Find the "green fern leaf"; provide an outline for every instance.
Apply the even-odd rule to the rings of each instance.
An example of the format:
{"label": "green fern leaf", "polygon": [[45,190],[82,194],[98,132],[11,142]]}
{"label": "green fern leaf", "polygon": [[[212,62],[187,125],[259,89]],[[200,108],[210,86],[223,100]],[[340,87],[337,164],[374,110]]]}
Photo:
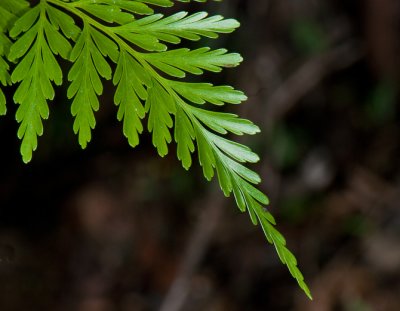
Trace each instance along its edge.
{"label": "green fern leaf", "polygon": [[[9,39],[5,34],[11,27],[11,26],[20,15],[27,9],[29,4],[25,1],[3,0],[0,4],[0,17],[1,15],[0,24],[0,82],[2,86],[6,86],[11,84],[11,79],[9,73],[9,66],[5,58],[8,53],[10,47],[12,43]],[[1,87],[0,88],[0,115],[6,115],[6,100],[5,96]]]}
{"label": "green fern leaf", "polygon": [[0,20],[0,28],[1,32],[4,32],[4,30],[9,30],[16,19],[23,14],[23,12],[27,10],[29,6],[28,2],[24,0],[2,0],[0,3],[0,16],[2,17]]}
{"label": "green fern leaf", "polygon": [[123,133],[128,139],[129,144],[134,148],[139,142],[139,135],[144,130],[141,121],[145,116],[146,112],[142,104],[142,101],[146,100],[148,96],[146,88],[151,86],[151,81],[149,77],[136,60],[130,55],[126,51],[122,50],[119,57],[117,67],[114,75],[113,82],[117,87],[114,99],[115,104],[119,106],[118,114],[117,117],[119,121],[123,121]]}
{"label": "green fern leaf", "polygon": [[79,0],[73,2],[73,6],[90,14],[106,22],[111,23],[125,24],[134,20],[134,16],[128,12],[139,14],[149,14],[153,13],[153,10],[143,3],[127,0],[101,0],[91,1]]}
{"label": "green fern leaf", "polygon": [[[153,12],[153,6],[169,7],[175,5],[173,0],[42,0],[34,7],[28,9],[26,1],[6,0],[0,4],[0,12],[3,18],[0,22],[0,84],[19,83],[13,99],[19,106],[16,117],[19,124],[18,137],[22,139],[21,152],[24,161],[28,162],[37,146],[37,137],[43,133],[43,120],[49,116],[48,101],[54,98],[53,84],[60,85],[64,77],[55,56],[70,60],[73,64],[68,74],[69,86],[67,96],[72,99],[71,112],[75,119],[73,127],[82,148],[86,147],[96,123],[94,114],[99,108],[99,97],[103,92],[102,79],[112,80],[116,88],[114,102],[118,107],[117,119],[123,122],[123,132],[132,148],[139,144],[139,136],[143,131],[143,121],[147,114],[147,128],[152,136],[152,142],[160,156],[166,155],[173,136],[177,144],[177,156],[186,170],[192,165],[192,154],[197,150],[198,160],[206,179],[211,180],[216,174],[221,189],[226,197],[232,194],[241,212],[247,211],[253,224],[260,224],[268,241],[275,245],[279,257],[307,295],[311,296],[294,256],[287,248],[285,239],[275,228],[275,218],[264,208],[269,202],[267,196],[256,187],[261,181],[260,176],[245,165],[259,161],[259,156],[246,146],[230,139],[227,135],[252,135],[261,131],[255,124],[234,114],[209,110],[207,105],[239,104],[247,99],[243,93],[229,86],[217,86],[207,83],[191,83],[180,80],[188,74],[201,75],[204,71],[219,72],[224,68],[235,67],[241,63],[243,57],[223,49],[212,50],[206,46],[192,50],[185,48],[169,49],[169,44],[179,44],[182,39],[196,41],[204,37],[215,39],[221,34],[233,32],[240,25],[235,19],[225,19],[219,15],[209,17],[205,12],[191,14],[180,12],[167,17]],[[5,96],[0,88],[0,114],[4,114],[6,109]],[[10,77],[6,55],[11,62],[18,62]],[[5,35],[12,24],[9,35],[16,40],[10,47],[10,39]],[[83,29],[75,25],[74,18],[81,18]],[[175,0],[181,2],[190,2],[190,0]],[[207,0],[193,0],[200,3]]]}
{"label": "green fern leaf", "polygon": [[174,5],[174,4],[172,0],[132,0],[135,2],[140,3],[144,3],[156,6],[165,7],[170,7]]}
{"label": "green fern leaf", "polygon": [[[208,181],[211,181],[214,176],[214,169],[216,165],[216,161],[215,157],[214,152],[210,143],[207,139],[203,132],[203,128],[196,124],[195,120],[192,119],[192,123],[194,126],[195,133],[195,137],[197,144],[198,154],[199,158],[199,162],[203,170],[203,174]],[[224,188],[224,183],[220,185]]]}
{"label": "green fern leaf", "polygon": [[144,36],[155,41],[163,41],[174,44],[180,43],[182,38],[189,40],[196,41],[203,37],[201,36],[216,39],[219,33],[229,33],[241,25],[236,20],[230,19],[225,19],[220,15],[209,17],[207,12],[200,12],[188,16],[188,12],[180,12],[165,18],[162,14],[156,14],[140,19],[119,27],[117,31],[121,31]]}
{"label": "green fern leaf", "polygon": [[[0,33],[0,81],[1,85],[5,86],[9,85],[11,81],[9,73],[9,66],[5,59],[4,58],[11,44],[10,40],[2,33]],[[0,115],[5,115],[6,113],[6,99],[2,89],[0,88]]]}
{"label": "green fern leaf", "polygon": [[148,130],[152,132],[153,144],[157,149],[160,156],[165,156],[168,152],[168,145],[172,140],[172,138],[169,129],[173,127],[173,121],[170,115],[176,112],[175,104],[172,98],[158,82],[153,81],[153,85],[149,89],[145,107],[147,113],[149,111],[148,124]]}
{"label": "green fern leaf", "polygon": [[221,106],[226,103],[233,104],[239,104],[247,99],[243,92],[236,90],[229,86],[214,86],[209,83],[192,83],[176,81],[171,81],[170,86],[180,95],[193,103],[201,105],[207,103],[207,102],[212,104]]}
{"label": "green fern leaf", "polygon": [[12,83],[21,82],[14,95],[14,101],[20,105],[17,111],[16,118],[21,124],[18,131],[18,137],[22,139],[21,152],[24,162],[30,162],[32,155],[32,151],[36,150],[37,146],[37,136],[42,135],[43,131],[42,119],[47,119],[49,115],[49,109],[46,101],[54,98],[54,91],[51,81],[60,86],[62,82],[62,71],[56,60],[54,55],[59,55],[66,59],[71,48],[70,44],[62,35],[57,32],[57,26],[51,23],[47,18],[46,14],[48,7],[47,2],[42,2],[35,7],[32,8],[16,21],[10,32],[11,37],[16,37],[22,33],[24,34],[12,45],[8,57],[12,62],[22,57],[11,76]]}
{"label": "green fern leaf", "polygon": [[275,245],[279,256],[282,262],[287,265],[288,269],[305,293],[311,298],[310,292],[298,267],[294,255],[287,249],[285,240],[281,234],[274,228],[275,221],[271,214],[264,209],[261,205],[268,205],[270,200],[259,190],[254,185],[259,184],[261,180],[258,174],[239,163],[254,163],[259,160],[258,156],[247,147],[229,140],[213,133],[204,128],[203,124],[208,126],[215,132],[223,135],[228,132],[232,132],[236,134],[254,134],[259,131],[258,127],[248,120],[240,119],[235,115],[231,114],[209,111],[191,106],[180,100],[180,104],[186,112],[193,125],[196,139],[200,165],[203,167],[203,172],[206,179],[211,180],[214,175],[214,168],[217,172],[220,187],[227,197],[233,192],[237,205],[242,212],[247,210],[254,225],[260,223],[269,242]]}
{"label": "green fern leaf", "polygon": [[200,48],[192,51],[186,48],[185,48],[158,53],[150,53],[145,55],[145,58],[150,64],[164,72],[174,77],[183,78],[186,76],[185,72],[188,72],[197,75],[203,74],[203,70],[214,72],[220,72],[223,67],[236,67],[242,60],[241,56],[236,53],[231,53],[227,54],[227,50],[223,49],[213,50],[207,48]]}
{"label": "green fern leaf", "polygon": [[118,56],[118,50],[115,44],[92,26],[85,24],[81,33],[75,45],[72,50],[70,58],[74,63],[68,75],[68,80],[71,81],[67,94],[68,98],[73,98],[71,109],[72,114],[75,118],[73,129],[75,133],[79,135],[79,142],[82,148],[86,148],[87,144],[91,139],[91,131],[95,126],[95,119],[94,112],[99,109],[99,101],[97,96],[102,94],[103,86],[100,77],[110,80],[112,76],[111,68],[104,56],[108,56],[115,61]]}
{"label": "green fern leaf", "polygon": [[147,51],[165,51],[167,48],[167,46],[161,43],[157,39],[153,37],[140,34],[133,33],[123,27],[115,27],[114,32],[127,41]]}
{"label": "green fern leaf", "polygon": [[175,117],[175,131],[174,136],[177,143],[177,155],[178,159],[182,162],[183,167],[188,170],[192,164],[191,153],[194,153],[195,147],[193,141],[195,138],[195,134],[193,126],[183,109],[178,106],[177,111]]}
{"label": "green fern leaf", "polygon": [[55,8],[51,6],[47,6],[47,13],[50,21],[57,31],[60,29],[66,38],[71,39],[75,42],[81,31],[79,27],[75,25],[75,23],[72,17],[62,11]]}
{"label": "green fern leaf", "polygon": [[[207,0],[177,0],[175,1],[183,2],[187,3],[192,1],[204,3],[205,2],[207,2]],[[221,0],[214,0],[212,1],[219,2],[223,0]]]}
{"label": "green fern leaf", "polygon": [[237,135],[241,135],[246,134],[253,135],[260,132],[259,126],[254,125],[251,121],[244,119],[238,118],[238,116],[234,114],[210,111],[198,108],[192,107],[191,106],[191,110],[196,117],[210,128],[216,132],[223,135],[227,134],[229,132],[233,133]]}
{"label": "green fern leaf", "polygon": [[229,156],[237,161],[245,163],[255,163],[260,160],[258,155],[252,152],[250,148],[242,144],[232,141],[220,136],[210,133],[210,138],[213,142],[218,148]]}
{"label": "green fern leaf", "polygon": [[[155,5],[163,7],[169,7],[174,5],[174,4],[173,0],[131,0],[135,2],[146,3],[151,5]],[[188,3],[189,2],[193,1],[196,2],[205,2],[208,0],[175,0],[175,1]],[[213,0],[217,2],[222,1],[220,0]]]}

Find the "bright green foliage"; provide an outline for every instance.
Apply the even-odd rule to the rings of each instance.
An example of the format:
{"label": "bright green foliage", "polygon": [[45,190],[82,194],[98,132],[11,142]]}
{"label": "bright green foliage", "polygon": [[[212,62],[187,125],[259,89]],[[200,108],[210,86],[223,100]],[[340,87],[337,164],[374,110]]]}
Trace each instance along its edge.
{"label": "bright green foliage", "polygon": [[15,61],[21,58],[18,64],[12,73],[11,77],[12,83],[21,82],[18,87],[14,95],[14,101],[21,106],[17,110],[16,120],[21,123],[18,132],[18,137],[22,140],[21,149],[21,153],[25,162],[29,162],[32,157],[32,151],[36,150],[37,146],[37,136],[43,134],[43,128],[42,119],[47,119],[49,115],[49,109],[46,100],[53,99],[55,95],[51,81],[58,85],[62,85],[62,71],[55,57],[55,54],[67,59],[70,53],[71,45],[63,36],[59,31],[60,26],[55,18],[47,19],[55,10],[50,10],[48,4],[43,0],[39,5],[29,10],[16,21],[9,33],[12,38],[18,38],[15,43],[11,46],[8,57],[10,61]]}
{"label": "bright green foliage", "polygon": [[[307,295],[311,297],[293,254],[287,249],[285,238],[274,228],[275,220],[264,206],[268,204],[268,198],[255,186],[261,182],[259,175],[244,165],[259,161],[259,157],[246,146],[227,139],[227,134],[252,135],[261,131],[253,123],[234,114],[209,110],[208,105],[239,104],[247,99],[243,93],[229,86],[217,86],[207,83],[191,83],[180,80],[188,74],[201,75],[204,71],[219,72],[223,69],[237,66],[242,60],[241,55],[222,49],[199,48],[191,50],[187,48],[169,49],[168,45],[181,43],[182,39],[196,41],[204,37],[215,39],[219,34],[232,32],[239,26],[238,22],[218,15],[209,17],[205,12],[191,14],[180,12],[167,17],[154,13],[154,6],[173,6],[174,0],[42,0],[35,7],[29,7],[25,0],[2,0],[0,4],[0,82],[3,87],[11,83],[18,85],[13,101],[20,106],[15,117],[19,123],[18,137],[22,140],[21,151],[24,162],[29,162],[37,145],[37,137],[43,134],[43,120],[49,117],[48,103],[55,97],[54,86],[63,84],[63,72],[58,61],[60,57],[72,63],[67,76],[69,83],[67,95],[71,102],[71,112],[74,118],[73,129],[83,149],[91,139],[91,133],[96,124],[95,113],[99,108],[99,97],[103,92],[103,80],[111,80],[115,86],[114,102],[118,107],[117,119],[123,123],[123,132],[132,148],[139,144],[139,136],[146,127],[152,135],[152,141],[160,156],[168,154],[168,146],[174,139],[177,144],[177,156],[186,170],[192,165],[192,154],[197,150],[198,158],[206,179],[211,180],[216,173],[222,192],[227,196],[233,194],[240,211],[248,212],[253,223],[261,225],[268,241],[275,245],[280,259],[289,269]],[[4,94],[0,88],[0,114],[6,114],[6,105]],[[9,62],[16,63],[11,75]]]}
{"label": "bright green foliage", "polygon": [[[6,34],[10,29],[11,26],[20,15],[28,8],[28,3],[25,1],[2,1],[0,4],[0,65],[0,83],[3,87],[11,83],[10,75],[8,71],[9,67],[5,59],[6,54],[8,54],[9,49],[12,43]],[[4,115],[6,112],[6,99],[0,85],[0,115]]]}
{"label": "bright green foliage", "polygon": [[226,49],[211,50],[208,48],[201,48],[192,51],[186,48],[181,49],[171,50],[166,52],[152,53],[147,54],[145,58],[150,64],[167,74],[173,77],[184,78],[187,72],[197,75],[203,74],[203,70],[206,70],[214,72],[220,72],[222,68],[230,65],[234,66],[241,62],[242,59],[239,54],[234,53],[230,54],[226,54]]}
{"label": "bright green foliage", "polygon": [[87,23],[84,23],[83,29],[70,55],[70,60],[74,63],[68,75],[68,80],[72,82],[68,90],[68,98],[74,98],[72,103],[71,110],[73,116],[75,116],[75,121],[73,127],[75,133],[79,133],[79,142],[83,149],[91,139],[91,131],[95,126],[95,119],[93,111],[99,110],[99,102],[97,96],[102,94],[103,90],[102,82],[100,76],[108,80],[112,78],[112,70],[105,57],[108,56],[115,62],[118,58],[118,52],[116,44],[100,32]]}
{"label": "bright green foliage", "polygon": [[117,67],[114,75],[113,82],[117,87],[114,99],[116,105],[119,105],[118,115],[117,116],[119,121],[123,121],[123,133],[128,139],[129,144],[133,147],[137,146],[139,143],[139,134],[141,134],[143,130],[143,126],[140,120],[145,117],[146,113],[142,103],[142,101],[146,100],[148,95],[146,89],[151,87],[150,78],[133,56],[122,50],[119,55]]}
{"label": "bright green foliage", "polygon": [[148,128],[149,132],[152,132],[152,138],[153,144],[157,149],[160,156],[165,156],[168,152],[168,145],[172,140],[172,138],[169,129],[173,127],[173,122],[171,114],[174,114],[176,109],[174,99],[157,81],[153,81],[153,85],[149,89],[145,106],[145,110],[149,113],[148,120]]}
{"label": "bright green foliage", "polygon": [[[11,43],[7,37],[3,34],[1,32],[0,37],[0,81],[1,85],[5,86],[9,84],[10,83],[10,79],[8,71],[9,67],[7,63],[4,59],[4,56],[6,52],[6,50],[8,50]],[[1,88],[0,89],[0,115],[2,115],[6,114],[6,99],[3,92]]]}

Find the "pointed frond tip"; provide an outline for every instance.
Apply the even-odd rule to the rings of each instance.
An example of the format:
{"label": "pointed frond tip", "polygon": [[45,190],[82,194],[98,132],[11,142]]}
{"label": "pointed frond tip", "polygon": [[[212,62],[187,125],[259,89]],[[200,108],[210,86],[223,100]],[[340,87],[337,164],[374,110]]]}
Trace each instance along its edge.
{"label": "pointed frond tip", "polygon": [[292,252],[286,247],[286,241],[282,234],[274,228],[274,222],[271,222],[271,214],[264,209],[257,208],[256,213],[261,226],[267,239],[269,243],[273,244],[275,247],[281,262],[287,266],[291,275],[295,278],[298,283],[299,287],[302,289],[309,299],[313,300],[311,292],[305,281],[303,276],[297,265],[298,264],[296,259]]}

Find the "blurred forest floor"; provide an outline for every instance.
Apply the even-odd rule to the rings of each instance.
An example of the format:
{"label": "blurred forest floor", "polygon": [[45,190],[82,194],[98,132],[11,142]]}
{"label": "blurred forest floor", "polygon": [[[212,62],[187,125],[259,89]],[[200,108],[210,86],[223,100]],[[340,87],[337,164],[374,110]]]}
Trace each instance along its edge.
{"label": "blurred forest floor", "polygon": [[20,158],[14,118],[15,108],[10,105],[8,115],[0,120],[2,139],[0,186],[0,310],[146,311],[151,310],[174,311],[342,310],[347,311],[400,311],[400,125],[399,109],[400,39],[400,4],[397,0],[331,1],[303,0],[227,0],[219,4],[178,4],[173,10],[203,10],[239,19],[243,25],[238,31],[217,41],[202,41],[204,45],[222,46],[241,53],[246,60],[239,68],[227,70],[221,75],[207,75],[204,79],[231,84],[247,93],[250,99],[245,105],[228,109],[256,122],[264,130],[258,136],[241,138],[263,157],[255,167],[263,177],[262,189],[270,195],[272,213],[279,219],[278,227],[285,235],[313,292],[314,302],[308,301],[265,240],[260,228],[252,226],[247,215],[240,214],[232,199],[224,199],[215,183],[207,184],[197,166],[187,172],[182,169],[174,154],[174,147],[165,159],[157,158],[148,134],[143,135],[141,147],[130,149],[121,132],[121,126],[115,119],[116,110],[109,95],[103,96],[93,140],[86,151],[80,150],[72,131],[72,120],[62,88],[51,106],[51,116],[32,163],[24,166]]}

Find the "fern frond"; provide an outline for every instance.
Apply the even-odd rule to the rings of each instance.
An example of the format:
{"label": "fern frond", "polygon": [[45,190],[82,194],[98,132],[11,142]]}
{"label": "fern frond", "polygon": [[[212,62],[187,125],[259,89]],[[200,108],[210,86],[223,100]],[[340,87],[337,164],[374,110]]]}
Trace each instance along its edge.
{"label": "fern frond", "polygon": [[107,56],[116,61],[118,58],[118,50],[116,44],[90,25],[85,23],[82,31],[75,45],[72,50],[70,58],[74,63],[68,75],[68,80],[71,81],[67,95],[69,99],[73,98],[71,109],[72,114],[75,118],[73,129],[75,133],[79,135],[79,142],[82,148],[86,148],[87,144],[91,139],[91,131],[95,126],[95,120],[94,111],[99,110],[99,101],[97,96],[102,94],[103,90],[103,85],[100,76],[109,80],[112,76],[112,71],[110,66],[105,58]]}
{"label": "fern frond", "polygon": [[17,18],[17,17],[21,16],[23,12],[27,10],[29,6],[29,2],[25,0],[2,0],[0,3],[0,16],[2,17],[0,20],[0,30],[5,31],[3,30],[8,30],[11,28],[12,24]]}
{"label": "fern frond", "polygon": [[162,86],[158,82],[154,80],[151,87],[149,89],[145,107],[147,113],[149,111],[148,124],[148,128],[149,132],[152,132],[152,138],[153,144],[157,149],[158,152],[161,157],[165,156],[168,152],[168,145],[172,140],[172,138],[169,129],[173,127],[173,121],[171,115],[175,113],[176,109],[174,100]]}
{"label": "fern frond", "polygon": [[[259,184],[261,180],[258,174],[239,163],[254,163],[259,160],[258,156],[247,147],[218,136],[207,130],[198,122],[197,118],[200,115],[187,106],[185,111],[190,111],[188,115],[195,129],[197,143],[200,163],[203,168],[203,173],[208,180],[212,179],[215,169],[217,173],[220,186],[224,194],[228,196],[233,192],[237,205],[242,212],[247,210],[254,225],[259,222],[269,243],[274,244],[281,262],[287,266],[291,274],[297,281],[300,287],[311,300],[311,294],[302,274],[297,265],[297,261],[295,257],[286,246],[286,241],[282,235],[275,228],[276,223],[274,217],[261,205],[268,205],[269,201],[267,197],[253,185]],[[257,128],[250,121],[244,120],[247,125],[242,129],[250,135],[253,131],[257,132]],[[218,128],[212,128],[218,132]]]}
{"label": "fern frond", "polygon": [[175,130],[174,137],[177,144],[177,155],[178,159],[182,162],[183,167],[187,170],[191,167],[192,163],[191,153],[195,151],[194,141],[196,136],[195,137],[195,132],[192,124],[187,115],[181,107],[177,106],[176,110],[175,119]]}
{"label": "fern frond", "polygon": [[238,118],[238,116],[234,114],[226,113],[211,111],[203,109],[191,107],[191,111],[196,118],[201,121],[214,131],[220,134],[224,135],[229,132],[237,135],[241,135],[246,134],[253,135],[260,132],[259,126],[254,125],[251,121],[244,119]]}
{"label": "fern frond", "polygon": [[[6,86],[10,84],[9,66],[4,57],[5,57],[6,54],[8,50],[11,45],[11,41],[2,33],[0,33],[0,82],[2,86]],[[0,115],[5,115],[7,110],[6,107],[6,99],[2,89],[0,85]]]}
{"label": "fern frond", "polygon": [[148,6],[144,3],[136,1],[126,0],[99,0],[93,1],[81,0],[77,0],[72,3],[74,7],[86,12],[108,23],[124,24],[133,21],[134,17],[131,13],[143,15],[153,14],[153,10]]}
{"label": "fern frond", "polygon": [[[248,147],[232,140],[226,135],[253,135],[260,131],[259,127],[235,114],[210,110],[207,105],[239,104],[247,99],[244,93],[229,86],[215,86],[209,83],[191,83],[180,80],[188,74],[201,75],[205,71],[216,72],[239,65],[243,59],[238,53],[230,53],[225,49],[198,48],[193,50],[185,48],[169,49],[168,44],[179,44],[182,39],[196,41],[204,37],[215,39],[221,34],[233,32],[240,24],[234,19],[225,19],[219,15],[209,17],[205,12],[191,14],[180,12],[167,17],[153,12],[153,6],[169,7],[175,3],[171,0],[42,0],[35,7],[27,8],[26,1],[6,0],[0,4],[0,13],[6,17],[0,21],[0,81],[3,86],[10,82],[19,84],[13,100],[19,105],[16,117],[19,124],[18,137],[22,139],[21,152],[24,161],[29,162],[37,145],[37,137],[43,133],[43,120],[49,116],[48,101],[54,98],[53,84],[60,85],[63,79],[63,75],[55,55],[73,62],[68,74],[69,85],[66,97],[72,99],[71,112],[75,119],[73,128],[83,149],[87,146],[96,124],[95,113],[99,108],[99,96],[104,92],[102,79],[111,80],[116,88],[113,101],[118,107],[117,119],[123,122],[123,132],[131,146],[135,147],[144,128],[143,121],[147,115],[147,128],[152,136],[152,143],[161,157],[166,155],[173,137],[177,144],[177,156],[186,170],[192,166],[192,154],[197,150],[198,160],[206,179],[211,180],[216,174],[221,189],[226,196],[233,195],[239,209],[243,212],[247,211],[253,224],[260,224],[268,241],[275,245],[279,257],[307,295],[311,296],[294,256],[287,248],[285,239],[275,228],[275,220],[265,207],[269,203],[267,196],[256,187],[262,181],[259,175],[247,167],[246,163],[256,163],[260,158]],[[6,108],[4,95],[0,88],[0,114],[4,114]],[[6,55],[10,61],[19,61],[9,78],[9,66],[5,59]],[[10,34],[16,40],[9,49],[10,42],[5,34],[12,23]],[[75,25],[74,18],[79,18],[82,23],[82,28]],[[190,2],[190,0],[175,0],[181,2]],[[192,0],[200,3],[207,0]]]}
{"label": "fern frond", "polygon": [[122,50],[119,55],[117,67],[113,78],[113,82],[117,87],[114,98],[114,102],[119,108],[117,116],[118,120],[123,122],[123,132],[129,143],[133,148],[139,144],[139,136],[143,131],[143,126],[141,121],[145,116],[146,112],[142,102],[148,98],[147,90],[151,85],[151,79],[136,60],[124,50]]}
{"label": "fern frond", "polygon": [[310,290],[305,282],[304,278],[302,274],[297,265],[298,265],[297,261],[295,257],[291,251],[286,247],[286,241],[282,234],[274,227],[275,223],[272,215],[255,202],[254,201],[252,207],[256,214],[262,228],[267,239],[270,243],[275,245],[276,250],[281,261],[281,262],[287,266],[291,274],[298,282],[299,286],[310,299],[312,299]]}
{"label": "fern frond", "polygon": [[[21,1],[5,0],[0,3],[0,67],[0,82],[2,86],[6,86],[11,83],[11,79],[9,73],[10,68],[6,60],[7,55],[10,47],[12,43],[8,37],[5,34],[10,28],[14,21],[21,15],[23,11],[27,9],[29,5],[26,1]],[[0,115],[6,115],[6,98],[0,85]]]}
{"label": "fern frond", "polygon": [[210,103],[216,105],[221,106],[227,103],[232,104],[239,104],[247,99],[243,92],[236,90],[230,86],[215,86],[209,83],[194,83],[175,81],[171,81],[170,85],[174,91],[184,98],[196,104],[202,105],[206,103]]}
{"label": "fern frond", "polygon": [[52,84],[61,85],[62,81],[62,72],[58,63],[55,58],[56,54],[66,59],[71,49],[71,45],[57,30],[58,26],[49,21],[47,17],[48,3],[42,2],[35,7],[30,9],[21,17],[16,21],[9,34],[14,38],[22,34],[16,42],[11,46],[8,57],[12,62],[22,58],[12,73],[11,78],[13,83],[21,82],[20,83],[14,95],[14,101],[21,106],[17,109],[16,120],[21,123],[18,132],[18,137],[22,139],[21,152],[24,162],[29,162],[32,156],[32,152],[37,149],[37,136],[42,135],[43,131],[42,119],[47,119],[49,115],[49,109],[47,104],[47,100],[52,100],[55,94]]}
{"label": "fern frond", "polygon": [[117,31],[130,33],[133,35],[139,35],[146,36],[149,40],[160,41],[176,44],[181,42],[181,38],[193,41],[199,40],[203,37],[213,38],[213,39],[217,38],[219,33],[230,33],[241,25],[234,19],[225,19],[219,15],[208,17],[208,13],[204,12],[199,12],[188,16],[188,12],[179,12],[164,18],[163,14],[156,14],[136,20],[122,26],[118,27]]}
{"label": "fern frond", "polygon": [[211,50],[207,47],[191,50],[185,48],[156,53],[149,53],[144,55],[145,60],[158,69],[171,76],[179,78],[183,78],[186,76],[186,72],[197,75],[203,74],[205,70],[213,72],[221,72],[223,67],[235,67],[239,65],[243,58],[237,53],[227,53],[226,49]]}
{"label": "fern frond", "polygon": [[[174,5],[174,1],[188,3],[192,1],[193,2],[207,2],[207,0],[132,0],[132,1],[150,4],[153,5],[155,5],[163,7],[169,7]],[[223,0],[221,0],[214,0],[212,1],[219,2]]]}

